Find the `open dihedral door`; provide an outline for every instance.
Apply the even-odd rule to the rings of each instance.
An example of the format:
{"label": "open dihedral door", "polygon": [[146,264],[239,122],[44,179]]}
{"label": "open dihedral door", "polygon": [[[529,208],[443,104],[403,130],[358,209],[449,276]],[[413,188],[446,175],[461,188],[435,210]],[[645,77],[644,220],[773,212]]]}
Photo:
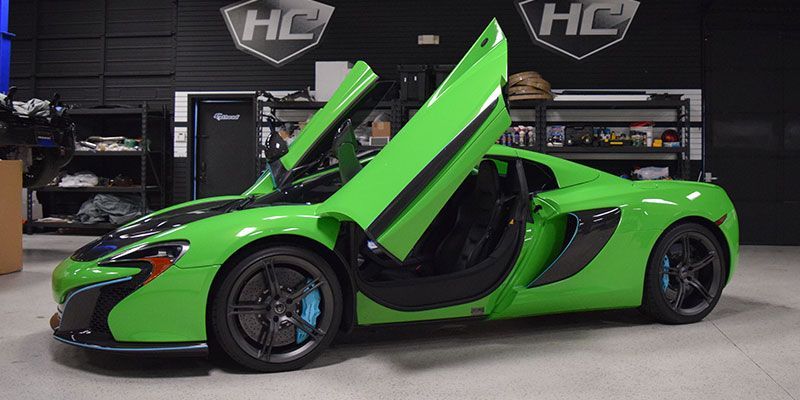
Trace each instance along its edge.
{"label": "open dihedral door", "polygon": [[505,37],[498,23],[493,20],[448,77],[412,118],[373,160],[350,181],[320,206],[318,214],[357,223],[368,236],[391,255],[400,260],[405,259],[426,229],[463,180],[478,163],[486,152],[511,123],[501,91],[507,80],[507,46]]}

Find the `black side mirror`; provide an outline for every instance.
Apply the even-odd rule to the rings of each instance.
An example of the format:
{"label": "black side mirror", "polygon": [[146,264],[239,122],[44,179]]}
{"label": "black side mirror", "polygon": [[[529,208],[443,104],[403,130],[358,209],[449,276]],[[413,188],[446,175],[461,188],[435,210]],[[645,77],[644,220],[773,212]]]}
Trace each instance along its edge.
{"label": "black side mirror", "polygon": [[284,139],[275,131],[273,130],[265,141],[265,150],[264,150],[266,159],[270,162],[280,159],[283,156],[288,153],[288,146]]}

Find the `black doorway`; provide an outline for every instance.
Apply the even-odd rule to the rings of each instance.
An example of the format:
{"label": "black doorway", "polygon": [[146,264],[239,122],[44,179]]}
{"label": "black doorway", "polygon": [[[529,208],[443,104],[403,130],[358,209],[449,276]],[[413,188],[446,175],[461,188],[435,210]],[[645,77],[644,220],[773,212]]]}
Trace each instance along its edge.
{"label": "black doorway", "polygon": [[193,144],[193,178],[192,197],[196,199],[223,195],[240,194],[251,185],[257,177],[257,147],[255,99],[251,96],[204,96],[190,98],[191,109],[190,116]]}

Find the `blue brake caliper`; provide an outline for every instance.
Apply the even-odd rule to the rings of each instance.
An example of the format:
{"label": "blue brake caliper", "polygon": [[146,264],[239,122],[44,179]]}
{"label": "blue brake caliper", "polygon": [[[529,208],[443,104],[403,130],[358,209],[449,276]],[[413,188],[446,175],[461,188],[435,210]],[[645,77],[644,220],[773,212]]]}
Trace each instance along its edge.
{"label": "blue brake caliper", "polygon": [[[320,314],[320,305],[321,297],[319,289],[315,289],[303,298],[301,305],[302,310],[301,314],[301,318],[312,326],[316,327],[317,318]],[[296,342],[299,344],[304,342],[308,338],[308,334],[301,329],[296,329]],[[311,280],[307,280],[307,284],[311,282]]]}
{"label": "blue brake caliper", "polygon": [[662,292],[666,292],[669,282],[669,278],[668,271],[669,273],[670,263],[669,259],[665,254],[662,265],[663,274],[662,272],[661,284]]}

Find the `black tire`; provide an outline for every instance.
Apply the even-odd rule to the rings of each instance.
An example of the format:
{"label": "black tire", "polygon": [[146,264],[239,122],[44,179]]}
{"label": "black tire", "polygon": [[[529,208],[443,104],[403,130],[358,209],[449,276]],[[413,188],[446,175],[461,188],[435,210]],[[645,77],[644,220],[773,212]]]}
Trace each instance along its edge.
{"label": "black tire", "polygon": [[30,188],[37,188],[45,186],[51,183],[58,174],[60,169],[59,151],[56,149],[34,149],[34,161],[23,174],[23,187]]}
{"label": "black tire", "polygon": [[[277,246],[258,251],[240,261],[227,272],[211,299],[211,327],[218,346],[230,359],[244,367],[263,372],[277,372],[299,369],[311,362],[330,344],[338,331],[343,309],[343,300],[340,285],[331,266],[318,254],[293,246]],[[315,291],[319,294],[319,314],[312,327],[301,316],[304,295]],[[279,286],[278,290],[272,291],[272,282]],[[302,334],[306,335],[305,339],[299,341]]]}
{"label": "black tire", "polygon": [[[708,228],[696,223],[684,223],[671,228],[663,234],[654,247],[645,273],[644,290],[641,311],[656,321],[667,324],[682,324],[698,322],[708,315],[719,301],[727,277],[727,259],[717,238]],[[689,248],[688,257],[684,251]]]}

